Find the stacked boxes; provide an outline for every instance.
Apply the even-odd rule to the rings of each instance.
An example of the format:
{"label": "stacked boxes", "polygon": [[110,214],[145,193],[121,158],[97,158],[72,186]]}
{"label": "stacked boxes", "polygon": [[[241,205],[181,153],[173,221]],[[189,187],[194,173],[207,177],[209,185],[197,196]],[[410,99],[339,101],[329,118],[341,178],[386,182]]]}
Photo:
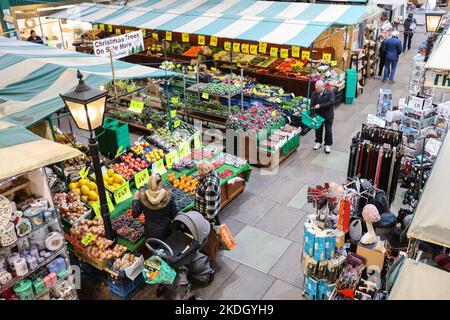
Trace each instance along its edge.
{"label": "stacked boxes", "polygon": [[121,146],[123,151],[131,144],[128,125],[127,123],[118,121],[114,119],[106,117],[104,119],[103,126],[96,129],[95,131],[99,144],[100,152],[104,155],[111,158],[114,157],[117,151]]}

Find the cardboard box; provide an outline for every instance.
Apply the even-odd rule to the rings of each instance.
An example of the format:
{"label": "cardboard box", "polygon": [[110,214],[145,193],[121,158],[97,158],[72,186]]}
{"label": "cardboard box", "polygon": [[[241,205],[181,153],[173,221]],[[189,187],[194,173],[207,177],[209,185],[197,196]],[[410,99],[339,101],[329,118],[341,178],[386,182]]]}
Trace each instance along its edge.
{"label": "cardboard box", "polygon": [[368,267],[374,265],[378,266],[381,270],[383,269],[384,261],[384,255],[381,251],[375,250],[376,244],[369,245],[365,245],[360,243],[358,243],[356,254],[366,259],[366,267]]}

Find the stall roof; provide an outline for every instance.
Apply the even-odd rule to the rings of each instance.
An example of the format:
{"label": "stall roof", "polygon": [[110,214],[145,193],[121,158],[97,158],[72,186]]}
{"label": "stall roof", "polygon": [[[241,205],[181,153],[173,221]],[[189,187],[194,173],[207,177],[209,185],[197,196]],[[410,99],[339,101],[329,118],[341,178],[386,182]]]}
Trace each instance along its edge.
{"label": "stall roof", "polygon": [[389,296],[389,300],[450,300],[450,273],[432,266],[420,262],[418,263],[408,258],[405,261],[400,270]]}
{"label": "stall roof", "polygon": [[436,244],[443,246],[450,247],[450,217],[449,206],[446,200],[449,196],[448,185],[448,181],[450,181],[450,171],[448,168],[450,161],[450,139],[448,134],[441,147],[430,175],[427,181],[407,234],[408,238],[413,238]]}
{"label": "stall roof", "polygon": [[450,64],[448,60],[450,53],[450,28],[445,35],[443,35],[439,42],[432,51],[432,52],[426,64],[425,65],[425,69],[438,70],[450,70]]}
{"label": "stall roof", "polygon": [[[81,53],[67,51],[23,41],[0,37],[0,121],[16,125],[27,126],[41,119],[63,107],[63,102],[59,95],[73,89],[77,84],[76,71],[80,70],[85,76],[85,80],[90,86],[98,87],[112,79],[109,59]],[[114,61],[115,74],[118,79],[158,77],[175,74],[158,69],[141,66],[120,61]]]}
{"label": "stall roof", "polygon": [[381,12],[380,8],[365,6],[356,6],[278,2],[245,0],[205,0],[181,1],[165,0],[163,1],[137,1],[126,7],[100,4],[84,3],[54,14],[50,17],[96,23],[118,25],[156,30],[188,33],[251,41],[255,41],[286,45],[308,46],[321,34],[331,26],[347,26],[356,24]]}

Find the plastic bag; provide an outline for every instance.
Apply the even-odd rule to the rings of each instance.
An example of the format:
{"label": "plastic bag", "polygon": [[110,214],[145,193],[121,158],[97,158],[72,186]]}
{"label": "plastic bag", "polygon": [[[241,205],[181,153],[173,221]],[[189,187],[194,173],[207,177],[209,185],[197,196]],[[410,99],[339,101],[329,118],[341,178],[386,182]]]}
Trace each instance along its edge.
{"label": "plastic bag", "polygon": [[236,247],[236,245],[235,241],[230,232],[226,224],[222,224],[219,226],[215,226],[214,229],[219,238],[219,249],[222,250],[231,250]]}
{"label": "plastic bag", "polygon": [[170,267],[167,263],[158,256],[152,256],[144,262],[144,267],[142,273],[147,284],[172,284],[177,274],[174,269]]}

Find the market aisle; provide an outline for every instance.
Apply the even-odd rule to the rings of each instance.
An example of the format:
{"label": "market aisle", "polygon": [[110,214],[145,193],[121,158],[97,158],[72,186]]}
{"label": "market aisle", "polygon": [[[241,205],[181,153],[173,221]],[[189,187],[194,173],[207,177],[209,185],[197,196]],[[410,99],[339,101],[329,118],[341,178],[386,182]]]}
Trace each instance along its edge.
{"label": "market aisle", "polygon": [[[375,114],[379,87],[392,87],[394,101],[406,96],[411,61],[424,37],[423,33],[413,37],[413,48],[401,56],[393,85],[384,84],[378,79],[369,80],[364,88],[364,93],[351,105],[342,104],[335,112],[334,135],[334,144],[331,155],[324,154],[323,149],[315,152],[312,148],[315,133],[311,132],[301,138],[300,150],[284,162],[276,174],[266,175],[264,170],[254,168],[247,190],[221,212],[222,221],[228,225],[237,243],[237,248],[229,252],[221,252],[216,264],[216,278],[209,287],[197,289],[197,294],[204,299],[303,299],[302,294],[303,281],[300,264],[303,236],[303,223],[306,215],[313,212],[313,208],[306,203],[306,190],[308,185],[334,181],[341,182],[346,178],[349,148],[352,137],[360,130],[362,124],[367,118],[368,113]],[[398,209],[398,203],[392,206]]]}

